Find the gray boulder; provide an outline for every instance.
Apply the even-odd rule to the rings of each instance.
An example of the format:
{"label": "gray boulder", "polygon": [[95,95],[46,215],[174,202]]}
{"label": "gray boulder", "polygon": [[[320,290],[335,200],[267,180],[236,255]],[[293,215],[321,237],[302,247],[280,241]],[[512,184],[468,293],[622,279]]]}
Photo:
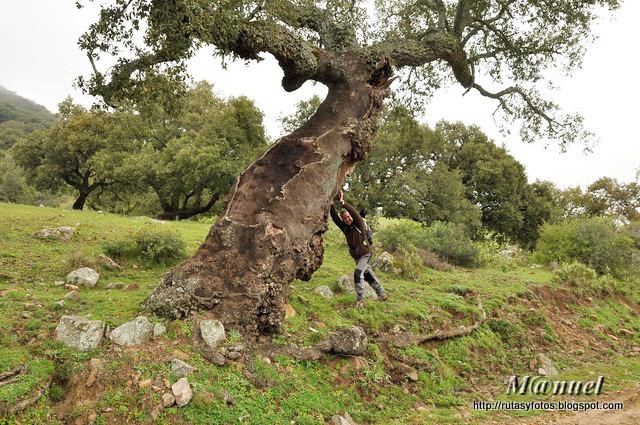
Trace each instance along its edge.
{"label": "gray boulder", "polygon": [[172,374],[179,378],[183,378],[188,376],[196,370],[196,368],[183,361],[179,359],[175,358],[171,362],[170,366]]}
{"label": "gray boulder", "polygon": [[[337,279],[336,288],[337,292],[342,293],[351,294],[356,295],[354,284],[352,280],[346,275],[344,275]],[[378,297],[374,290],[365,282],[363,282],[364,292],[364,298],[376,300]]]}
{"label": "gray boulder", "polygon": [[68,283],[82,285],[89,287],[95,287],[96,284],[99,278],[99,274],[93,269],[87,267],[83,267],[70,272],[66,277],[66,282]]}
{"label": "gray boulder", "polygon": [[84,317],[76,316],[62,316],[59,323],[56,328],[56,336],[57,340],[61,341],[68,346],[83,351],[88,351],[97,348],[103,337],[106,326],[104,322],[99,320],[90,320]]}
{"label": "gray boulder", "polygon": [[363,355],[366,350],[367,337],[363,329],[356,326],[351,326],[330,333],[327,339],[318,343],[316,347],[323,352],[342,355],[359,356]]}
{"label": "gray boulder", "polygon": [[173,384],[171,388],[172,392],[175,397],[176,404],[178,407],[182,407],[189,403],[193,396],[192,390],[186,378],[180,378],[177,382]]}
{"label": "gray boulder", "polygon": [[153,326],[146,317],[140,315],[139,317],[116,328],[112,331],[109,337],[115,344],[122,346],[130,346],[143,344],[150,341],[153,333]]}
{"label": "gray boulder", "polygon": [[346,413],[342,415],[334,415],[332,418],[332,425],[357,425],[356,423],[351,417],[348,413]]}
{"label": "gray boulder", "polygon": [[100,265],[109,270],[116,271],[122,271],[122,267],[113,260],[104,254],[100,254],[97,258],[96,262]]}
{"label": "gray boulder", "polygon": [[219,347],[226,338],[225,330],[223,325],[220,321],[216,320],[204,320],[200,322],[200,330],[202,338],[206,345],[214,350]]}
{"label": "gray boulder", "polygon": [[65,227],[51,228],[45,228],[35,233],[34,237],[41,239],[56,239],[62,241],[66,241],[70,240],[72,236],[76,233],[76,229],[72,227],[64,226]]}
{"label": "gray boulder", "polygon": [[395,272],[394,263],[394,257],[388,252],[384,251],[378,256],[373,259],[370,263],[371,267],[375,270],[386,272]]}
{"label": "gray boulder", "polygon": [[535,356],[534,363],[537,368],[538,374],[546,376],[558,376],[558,371],[555,365],[552,360],[545,355],[540,353]]}
{"label": "gray boulder", "polygon": [[153,337],[156,338],[157,338],[165,334],[166,332],[166,328],[163,324],[159,323],[155,323],[153,327]]}
{"label": "gray boulder", "polygon": [[334,296],[333,291],[327,286],[325,284],[314,289],[313,292],[325,298],[333,298]]}

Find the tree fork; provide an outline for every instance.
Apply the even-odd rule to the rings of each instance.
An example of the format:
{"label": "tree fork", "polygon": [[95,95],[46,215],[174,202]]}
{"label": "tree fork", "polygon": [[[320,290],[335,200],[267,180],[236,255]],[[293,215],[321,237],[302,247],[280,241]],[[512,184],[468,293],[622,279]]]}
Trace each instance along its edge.
{"label": "tree fork", "polygon": [[288,285],[294,279],[310,280],[312,274],[322,263],[324,250],[321,236],[327,231],[328,211],[332,201],[356,162],[365,159],[372,146],[372,142],[392,71],[387,60],[371,72],[359,72],[360,78],[329,85],[329,93],[316,112],[305,125],[279,140],[240,175],[231,193],[228,207],[193,257],[164,275],[159,285],[143,304],[161,316],[172,318],[184,317],[200,309],[207,309],[226,326],[256,333],[272,333],[278,331],[284,316],[283,305]]}

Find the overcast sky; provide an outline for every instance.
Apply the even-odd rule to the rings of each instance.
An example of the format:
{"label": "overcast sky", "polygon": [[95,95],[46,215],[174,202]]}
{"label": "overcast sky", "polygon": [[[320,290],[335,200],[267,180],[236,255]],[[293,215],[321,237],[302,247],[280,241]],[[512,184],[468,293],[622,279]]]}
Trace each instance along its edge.
{"label": "overcast sky", "polygon": [[[637,81],[640,60],[633,46],[640,14],[640,1],[626,0],[621,9],[612,17],[604,17],[596,28],[599,39],[589,48],[582,68],[569,77],[559,75],[554,81],[559,89],[553,98],[568,112],[580,112],[584,117],[586,126],[598,135],[600,141],[591,154],[584,155],[582,145],[573,145],[563,154],[556,145],[540,143],[529,145],[523,143],[515,136],[504,138],[499,132],[492,116],[496,105],[492,100],[483,98],[475,92],[462,96],[463,88],[456,87],[437,93],[422,120],[432,125],[441,119],[477,124],[499,144],[504,144],[515,158],[525,165],[530,180],[550,180],[562,187],[580,185],[584,188],[599,177],[610,176],[624,182],[634,181],[640,165],[640,142],[635,121],[639,116],[640,85]],[[79,102],[87,105],[93,102],[72,87],[73,81],[80,74],[88,75],[90,70],[86,57],[77,47],[77,38],[95,18],[95,10],[88,8],[78,11],[73,0],[0,0],[0,85],[45,106],[55,112],[59,102],[70,94]],[[247,95],[264,111],[267,130],[273,139],[280,134],[277,117],[293,112],[295,103],[316,93],[322,96],[327,92],[322,85],[307,83],[295,93],[286,93],[280,86],[282,72],[273,58],[246,66],[242,63],[232,64],[224,71],[212,57],[210,50],[202,50],[192,62],[190,69],[192,77],[213,82],[217,91],[224,96]]]}

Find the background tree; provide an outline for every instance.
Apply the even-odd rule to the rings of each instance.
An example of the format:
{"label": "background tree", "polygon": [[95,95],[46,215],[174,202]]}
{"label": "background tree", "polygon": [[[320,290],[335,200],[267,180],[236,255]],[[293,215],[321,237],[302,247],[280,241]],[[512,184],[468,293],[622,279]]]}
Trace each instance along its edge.
{"label": "background tree", "polygon": [[123,121],[124,115],[95,110],[90,112],[75,104],[69,98],[60,104],[58,119],[50,129],[33,132],[15,145],[12,150],[16,162],[24,168],[28,179],[38,189],[55,191],[67,185],[79,192],[72,208],[81,210],[90,194],[99,188],[107,186],[113,182],[112,172],[121,162],[130,146],[126,137],[127,124]]}
{"label": "background tree", "polygon": [[613,216],[626,221],[636,221],[640,220],[640,184],[633,182],[627,184],[620,183],[615,179],[607,177],[602,177],[589,185],[583,197],[584,206],[586,214],[594,216]]}
{"label": "background tree", "polygon": [[[219,55],[259,61],[261,52],[273,54],[284,72],[282,87],[293,92],[309,79],[327,85],[328,95],[308,122],[280,140],[241,174],[231,193],[229,205],[195,256],[168,274],[145,304],[163,316],[181,317],[200,307],[216,308],[216,315],[228,325],[266,332],[277,330],[283,318],[283,287],[294,278],[308,279],[322,262],[322,241],[329,205],[355,163],[368,157],[378,118],[389,89],[395,67],[411,69],[406,75],[430,89],[452,81],[497,101],[499,110],[508,121],[520,121],[524,141],[548,136],[563,144],[587,138],[580,117],[559,114],[557,104],[543,97],[536,87],[545,82],[546,69],[560,65],[567,72],[579,65],[595,15],[601,6],[617,8],[618,0],[540,2],[536,0],[452,1],[376,1],[377,16],[371,18],[365,3],[351,0],[319,1],[224,1],[183,0],[170,2],[118,0],[104,7],[99,19],[80,40],[80,46],[87,51],[95,72],[89,80],[79,80],[92,94],[101,95],[107,104],[118,105],[125,97],[135,98],[145,92],[147,78],[160,68],[168,68],[175,81],[184,78],[185,62],[203,44],[214,45]],[[96,59],[111,55],[118,59],[108,75],[101,72]],[[494,91],[481,85],[488,74],[495,83],[507,85]]]}
{"label": "background tree", "polygon": [[46,128],[51,125],[55,116],[44,107],[32,101],[22,97],[0,85],[0,150],[5,150],[11,148],[20,138],[38,129]]}

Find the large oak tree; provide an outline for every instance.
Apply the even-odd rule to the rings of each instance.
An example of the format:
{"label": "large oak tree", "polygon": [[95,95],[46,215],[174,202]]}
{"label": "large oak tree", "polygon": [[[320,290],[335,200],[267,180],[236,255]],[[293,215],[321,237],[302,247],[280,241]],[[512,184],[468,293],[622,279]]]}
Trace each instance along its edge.
{"label": "large oak tree", "polygon": [[[145,304],[161,315],[180,318],[199,308],[211,309],[225,324],[262,332],[277,331],[284,315],[282,305],[287,284],[295,278],[308,279],[323,261],[322,235],[326,231],[329,206],[353,166],[370,152],[380,110],[389,94],[394,71],[401,69],[414,93],[452,82],[495,100],[506,121],[520,121],[525,140],[548,136],[564,144],[587,136],[579,116],[561,115],[556,104],[542,96],[540,89],[550,65],[570,70],[578,66],[585,48],[591,39],[591,27],[601,8],[617,8],[619,0],[407,0],[381,0],[374,3],[354,0],[116,0],[104,6],[99,19],[79,41],[94,66],[94,76],[80,83],[115,107],[125,97],[144,95],[146,78],[159,71],[168,72],[177,80],[183,78],[186,62],[201,45],[213,45],[219,55],[259,62],[265,52],[275,57],[283,71],[282,87],[291,92],[310,79],[328,86],[328,93],[316,112],[304,125],[278,140],[270,149],[242,172],[230,194],[229,204],[193,258],[167,273]],[[117,64],[104,73],[99,60],[109,55],[117,57]]]}

